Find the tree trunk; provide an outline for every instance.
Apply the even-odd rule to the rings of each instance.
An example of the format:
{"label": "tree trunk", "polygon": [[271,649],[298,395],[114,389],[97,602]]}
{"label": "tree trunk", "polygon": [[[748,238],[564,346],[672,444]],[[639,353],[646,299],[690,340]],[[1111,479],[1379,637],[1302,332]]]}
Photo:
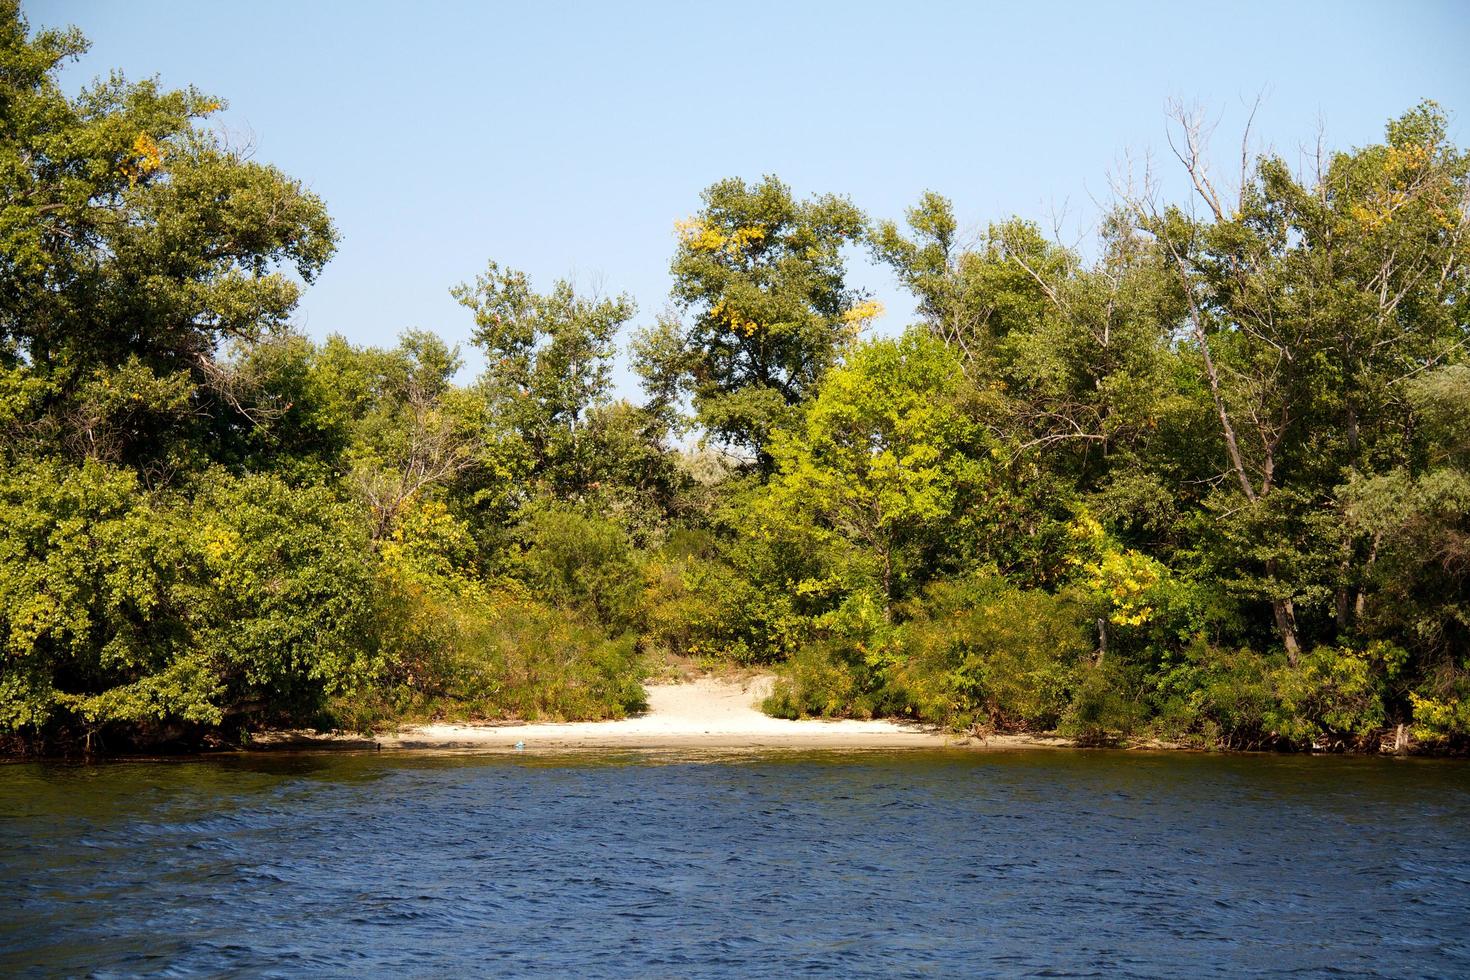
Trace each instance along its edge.
{"label": "tree trunk", "polygon": [[[1366,588],[1360,581],[1354,602],[1355,619],[1361,621],[1365,610],[1366,602]],[[1371,541],[1369,552],[1364,568],[1363,578],[1366,579],[1368,570],[1372,568],[1375,562],[1379,543],[1379,535],[1375,533]]]}
{"label": "tree trunk", "polygon": [[1284,642],[1289,664],[1294,668],[1297,664],[1301,648],[1298,641],[1294,613],[1294,603],[1290,600],[1273,600],[1272,605],[1276,624]]}

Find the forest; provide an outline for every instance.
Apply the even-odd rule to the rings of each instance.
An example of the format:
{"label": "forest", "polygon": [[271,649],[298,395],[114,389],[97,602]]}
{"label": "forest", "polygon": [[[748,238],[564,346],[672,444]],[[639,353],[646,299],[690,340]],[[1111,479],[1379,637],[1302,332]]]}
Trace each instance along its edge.
{"label": "forest", "polygon": [[[946,197],[928,192],[898,220],[867,214],[841,193],[795,191],[773,175],[719,180],[672,227],[670,312],[644,317],[630,298],[529,279],[500,256],[453,290],[486,368],[465,381],[460,352],[430,332],[409,331],[389,350],[295,329],[292,311],[337,248],[327,204],[290,176],[229,146],[209,125],[221,99],[114,74],[68,96],[58,75],[87,45],[76,30],[31,30],[14,0],[0,0],[0,748],[16,753],[239,745],[264,727],[365,729],[419,719],[614,719],[642,708],[643,680],[671,661],[770,668],[780,679],[764,710],[785,717],[897,717],[968,732],[1057,732],[1090,744],[1150,740],[1224,749],[1465,751],[1470,738],[1470,163],[1435,102],[1408,107],[1372,146],[1321,150],[1305,164],[1210,144],[1194,116],[1174,119],[1171,166],[1192,191],[1171,200],[1149,174],[1116,184],[1086,248],[1067,247],[1025,216],[967,234]],[[850,281],[849,263],[866,253],[914,296],[920,319],[902,331],[871,329],[883,309]],[[620,357],[636,369],[643,395],[619,398],[612,378]]]}

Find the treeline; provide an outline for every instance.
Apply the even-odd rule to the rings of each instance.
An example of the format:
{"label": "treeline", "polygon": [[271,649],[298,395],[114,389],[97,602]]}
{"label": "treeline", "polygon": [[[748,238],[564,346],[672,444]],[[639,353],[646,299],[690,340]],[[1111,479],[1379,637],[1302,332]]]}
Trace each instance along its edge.
{"label": "treeline", "polygon": [[[1270,154],[1248,162],[1231,194],[1210,173],[1200,133],[1180,118],[1180,159],[1196,193],[1173,203],[1145,188],[1120,192],[1086,258],[1017,218],[965,239],[947,199],[927,194],[900,223],[872,220],[842,196],[797,197],[777,179],[720,181],[675,235],[673,313],[641,327],[629,297],[593,297],[495,265],[456,290],[487,368],[459,385],[460,352],[419,331],[387,350],[304,338],[288,326],[299,292],[333,255],[336,234],[322,202],[280,171],[230,151],[205,126],[218,100],[115,76],[67,98],[57,69],[86,48],[76,32],[30,32],[14,0],[0,0],[0,731],[13,748],[77,749],[232,738],[258,725],[368,725],[407,718],[610,717],[641,707],[641,679],[667,657],[775,666],[783,678],[766,707],[779,715],[895,715],[977,730],[1058,730],[1089,740],[1152,736],[1230,747],[1463,748],[1470,733],[1470,168],[1432,102],[1390,123],[1382,144],[1322,155],[1304,175]],[[865,247],[916,296],[923,320],[892,340],[864,336],[880,307],[848,284],[843,257]],[[615,398],[609,373],[623,333],[646,394],[641,405]]]}

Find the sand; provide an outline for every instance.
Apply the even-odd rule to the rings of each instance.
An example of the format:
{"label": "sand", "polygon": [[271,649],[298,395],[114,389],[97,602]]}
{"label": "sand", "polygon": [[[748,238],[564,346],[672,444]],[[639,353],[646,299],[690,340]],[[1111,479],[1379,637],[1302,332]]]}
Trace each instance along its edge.
{"label": "sand", "polygon": [[826,720],[785,720],[766,716],[756,707],[769,691],[772,677],[737,680],[708,677],[684,683],[647,686],[648,709],[644,714],[616,721],[551,724],[430,724],[411,726],[376,739],[383,749],[469,749],[488,751],[691,748],[740,749],[848,749],[973,747],[1000,748],[1055,744],[1060,741],[1017,736],[1000,736],[979,740],[890,721]]}

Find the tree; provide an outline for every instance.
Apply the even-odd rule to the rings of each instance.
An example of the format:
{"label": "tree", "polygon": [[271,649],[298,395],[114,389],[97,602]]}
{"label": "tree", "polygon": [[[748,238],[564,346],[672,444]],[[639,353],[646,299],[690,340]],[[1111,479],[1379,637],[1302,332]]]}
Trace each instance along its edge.
{"label": "tree", "polygon": [[473,285],[463,284],[451,291],[458,301],[473,312],[476,326],[471,340],[486,352],[487,365],[481,384],[491,412],[527,445],[533,464],[532,476],[545,480],[558,493],[576,493],[589,483],[580,449],[592,410],[607,403],[611,385],[611,362],[616,334],[637,312],[632,299],[625,295],[610,299],[579,296],[570,281],[559,280],[548,294],[535,293],[525,273],[500,269],[493,261]]}
{"label": "tree", "polygon": [[1321,608],[1336,594],[1340,630],[1349,627],[1348,579],[1367,543],[1347,541],[1340,554],[1321,539],[1319,517],[1337,483],[1354,473],[1368,473],[1404,456],[1405,383],[1419,373],[1464,355],[1470,176],[1470,162],[1448,142],[1445,118],[1431,102],[1388,124],[1386,143],[1349,153],[1319,154],[1315,173],[1300,179],[1278,157],[1260,157],[1251,170],[1243,152],[1239,195],[1229,204],[1211,176],[1199,120],[1181,112],[1179,156],[1207,213],[1200,218],[1176,206],[1160,206],[1147,192],[1126,197],[1126,204],[1171,267],[1186,304],[1187,333],[1208,389],[1230,486],[1217,503],[1238,554],[1256,568],[1241,570],[1237,587],[1270,603],[1278,635],[1293,663],[1301,649],[1298,607]]}
{"label": "tree", "polygon": [[892,222],[880,222],[873,237],[874,250],[915,294],[925,325],[959,354],[969,375],[983,391],[990,426],[997,438],[1014,443],[1013,452],[1044,451],[1049,468],[1066,476],[1087,492],[1102,488],[1118,498],[1118,487],[1134,474],[1163,418],[1179,406],[1173,404],[1171,334],[1179,314],[1176,297],[1152,249],[1121,212],[1111,213],[1103,224],[1099,259],[1088,265],[1072,250],[1047,240],[1034,224],[1017,218],[993,225],[972,245],[959,242],[950,201],[930,192],[908,214],[908,237]]}
{"label": "tree", "polygon": [[697,421],[712,437],[754,457],[763,471],[769,472],[772,462],[767,450],[771,432],[816,391],[820,380],[862,325],[881,310],[846,285],[842,248],[859,240],[866,227],[862,213],[845,199],[829,195],[797,202],[786,185],[770,175],[754,186],[733,178],[712,185],[703,193],[704,206],[694,217],[678,224],[679,243],[672,265],[675,299],[689,322],[667,316],[635,343],[633,360],[651,388],[667,402],[676,391],[692,394]]}
{"label": "tree", "polygon": [[820,392],[791,432],[780,431],[770,447],[776,468],[761,515],[769,522],[814,522],[817,531],[861,552],[858,566],[869,565],[885,617],[890,618],[900,587],[922,573],[914,560],[923,554],[927,536],[937,533],[961,510],[967,485],[977,482],[979,435],[965,408],[966,381],[958,360],[942,342],[912,330],[899,340],[876,340],[855,348],[846,362],[828,376]]}
{"label": "tree", "polygon": [[202,477],[193,500],[145,492],[134,472],[88,459],[76,467],[54,460],[0,470],[0,646],[6,659],[0,677],[0,730],[68,731],[91,740],[112,733],[163,737],[251,718],[311,718],[327,695],[371,680],[373,644],[362,640],[372,621],[373,589],[360,513],[321,486],[296,490],[268,475],[235,478],[216,469]]}
{"label": "tree", "polygon": [[[956,350],[973,376],[990,381],[997,367],[998,345],[1012,331],[1042,319],[1048,298],[1042,285],[1076,267],[1075,257],[1050,245],[1031,224],[1017,220],[993,227],[976,242],[961,241],[951,201],[935,192],[925,192],[918,205],[906,211],[907,237],[893,221],[878,221],[869,244],[875,256],[890,266],[918,301],[919,314],[930,330]],[[1027,264],[1015,260],[1025,253]]]}
{"label": "tree", "polygon": [[325,370],[341,396],[358,402],[351,427],[352,439],[344,454],[352,469],[353,482],[371,515],[374,542],[384,541],[411,502],[429,492],[439,491],[466,472],[489,463],[492,455],[476,438],[477,406],[475,400],[451,384],[461,363],[458,353],[433,334],[409,330],[395,350],[353,349],[338,338],[329,341]]}
{"label": "tree", "polygon": [[1350,609],[1363,631],[1377,641],[1399,644],[1418,652],[1417,676],[1413,676],[1416,719],[1437,718],[1432,735],[1470,735],[1470,624],[1470,410],[1470,365],[1454,364],[1429,371],[1406,383],[1419,451],[1408,463],[1372,476],[1355,475],[1339,492],[1350,533],[1367,537],[1370,546],[1363,578]]}
{"label": "tree", "polygon": [[334,250],[335,234],[320,200],[271,166],[247,160],[195,124],[220,108],[222,103],[193,89],[165,91],[153,80],[131,84],[118,73],[68,99],[55,78],[63,62],[84,53],[87,44],[76,31],[43,31],[31,39],[15,0],[0,1],[0,234],[0,361],[14,398],[5,413],[10,435],[65,448],[72,455],[115,459],[166,472],[172,444],[189,433],[198,407],[220,397],[216,356],[223,340],[258,338],[284,326],[300,291],[285,269],[309,283]]}

